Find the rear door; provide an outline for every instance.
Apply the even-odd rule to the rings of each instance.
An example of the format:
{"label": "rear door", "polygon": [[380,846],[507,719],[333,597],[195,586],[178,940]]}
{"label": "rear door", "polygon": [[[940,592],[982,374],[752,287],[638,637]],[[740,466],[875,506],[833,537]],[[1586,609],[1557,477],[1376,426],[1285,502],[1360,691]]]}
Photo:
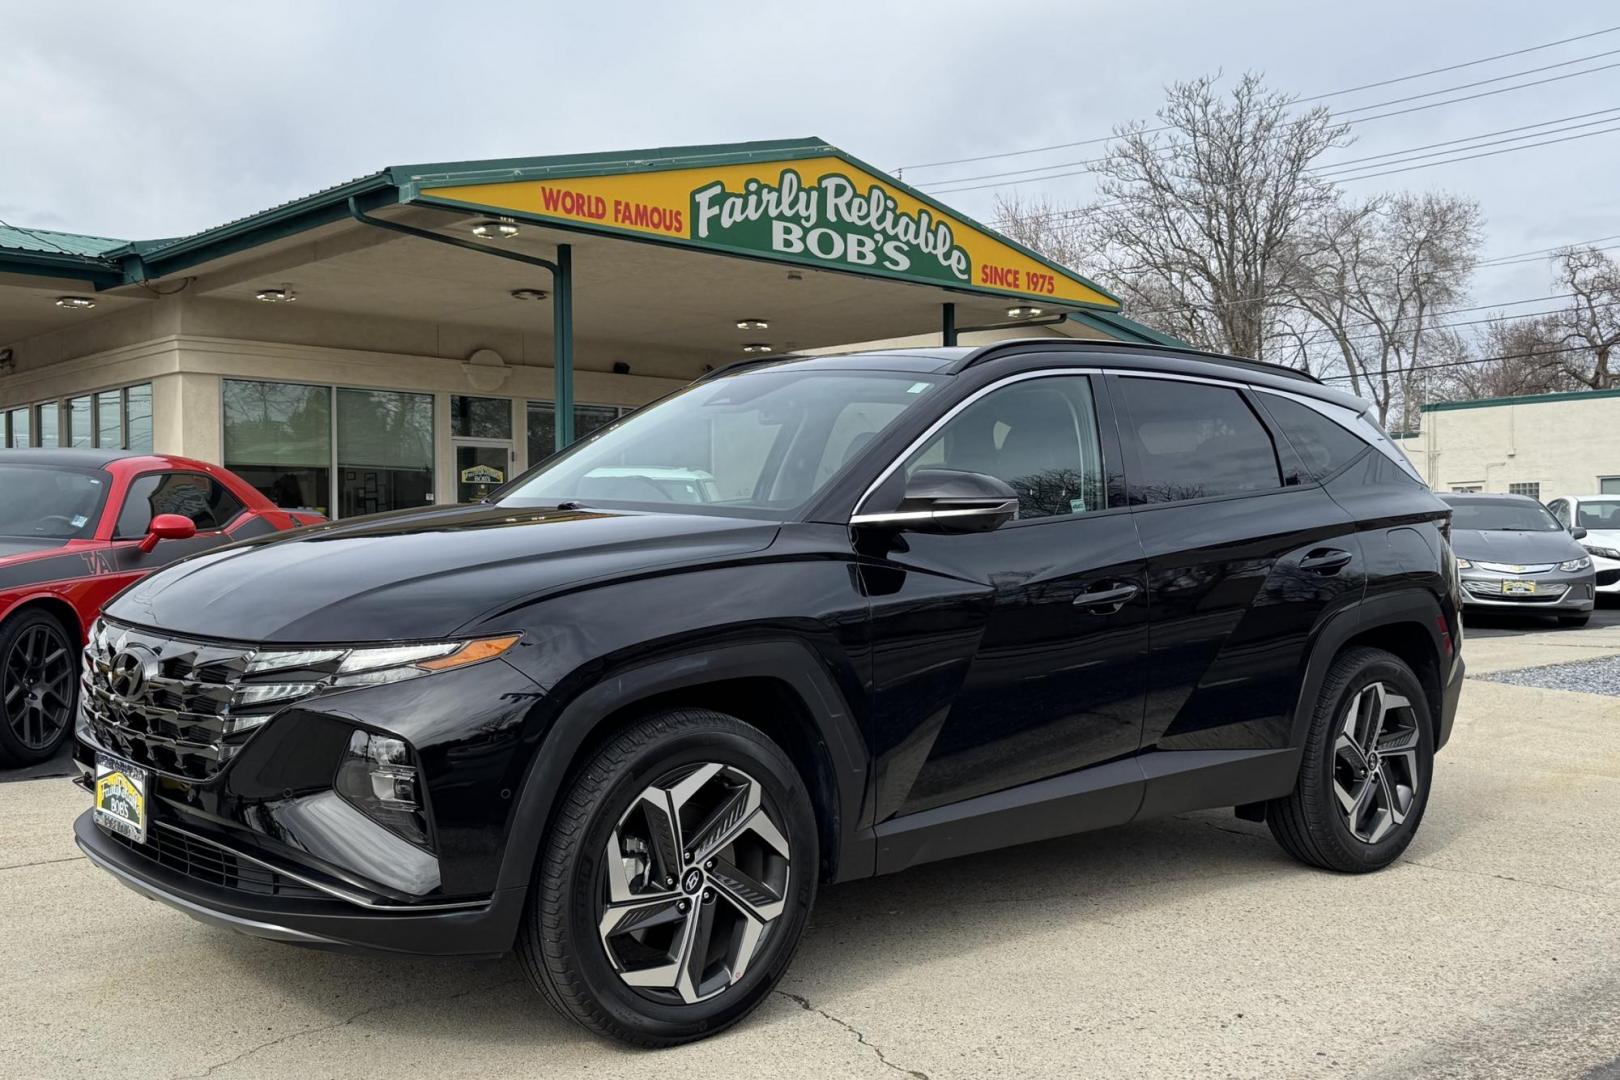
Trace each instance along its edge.
{"label": "rear door", "polygon": [[[1144,550],[1149,598],[1151,683],[1147,691],[1143,751],[1251,750],[1287,747],[1300,676],[1313,630],[1334,612],[1358,599],[1364,586],[1360,547],[1350,515],[1325,492],[1320,481],[1336,451],[1313,467],[1301,458],[1254,392],[1238,384],[1189,377],[1124,374],[1111,375],[1126,463],[1128,494]],[[1142,758],[1151,782],[1155,769],[1151,752]]]}

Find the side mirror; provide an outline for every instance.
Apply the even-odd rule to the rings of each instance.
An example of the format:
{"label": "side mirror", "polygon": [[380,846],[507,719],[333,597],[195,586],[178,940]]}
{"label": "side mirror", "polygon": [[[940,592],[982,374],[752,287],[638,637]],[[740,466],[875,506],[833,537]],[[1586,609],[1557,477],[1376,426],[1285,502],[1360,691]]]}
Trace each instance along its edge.
{"label": "side mirror", "polygon": [[176,514],[158,514],[152,518],[147,533],[138,546],[141,552],[150,553],[161,539],[189,539],[196,535],[196,525],[190,518]]}
{"label": "side mirror", "polygon": [[991,531],[1012,520],[1020,507],[1017,492],[1002,480],[982,473],[944,469],[923,469],[913,474],[907,483],[899,506],[893,510],[859,514],[852,518],[851,524],[909,529],[914,531],[940,533],[963,533]]}
{"label": "side mirror", "polygon": [[1576,526],[1572,526],[1569,531],[1573,539],[1578,540],[1585,538],[1588,534],[1588,530],[1584,527]]}

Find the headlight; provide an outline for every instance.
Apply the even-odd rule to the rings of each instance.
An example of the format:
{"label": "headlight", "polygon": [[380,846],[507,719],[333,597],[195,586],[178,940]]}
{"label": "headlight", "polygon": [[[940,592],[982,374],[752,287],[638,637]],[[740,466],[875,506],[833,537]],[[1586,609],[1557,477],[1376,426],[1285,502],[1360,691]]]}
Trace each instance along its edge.
{"label": "headlight", "polygon": [[1465,558],[1459,557],[1456,558],[1456,564],[1459,569],[1471,569],[1473,566],[1472,562]]}
{"label": "headlight", "polygon": [[1588,545],[1587,549],[1591,554],[1608,559],[1616,560],[1620,560],[1620,550],[1599,546]]}
{"label": "headlight", "polygon": [[267,651],[258,652],[248,664],[247,677],[282,672],[283,680],[245,683],[239,692],[239,704],[258,703],[300,696],[324,688],[338,689],[395,682],[497,658],[521,640],[517,634],[491,638],[393,646]]}
{"label": "headlight", "polygon": [[1587,569],[1592,566],[1592,562],[1590,558],[1585,555],[1576,559],[1567,560],[1558,564],[1558,570],[1565,572],[1573,572]]}
{"label": "headlight", "polygon": [[333,781],[334,790],[358,810],[409,842],[424,847],[429,846],[426,815],[422,800],[414,756],[406,743],[399,739],[357,729],[351,737]]}

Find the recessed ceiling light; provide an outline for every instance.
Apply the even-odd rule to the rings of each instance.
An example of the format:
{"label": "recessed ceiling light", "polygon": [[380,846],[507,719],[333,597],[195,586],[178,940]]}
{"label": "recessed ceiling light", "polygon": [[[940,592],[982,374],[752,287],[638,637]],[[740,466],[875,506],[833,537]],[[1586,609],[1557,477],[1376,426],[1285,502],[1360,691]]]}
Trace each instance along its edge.
{"label": "recessed ceiling light", "polygon": [[55,299],[55,303],[57,307],[73,310],[86,310],[96,306],[96,301],[92,298],[81,296],[62,296]]}
{"label": "recessed ceiling light", "polygon": [[742,346],[742,351],[746,353],[769,353],[773,351],[772,346],[768,343],[749,343]]}
{"label": "recessed ceiling light", "polygon": [[266,288],[256,292],[255,297],[258,301],[268,303],[289,303],[296,300],[296,293],[288,288]]}
{"label": "recessed ceiling light", "polygon": [[768,329],[769,325],[768,321],[764,319],[750,318],[736,320],[736,327],[740,330],[763,330]]}
{"label": "recessed ceiling light", "polygon": [[494,220],[485,220],[472,225],[471,230],[473,235],[482,239],[508,239],[518,234],[519,228],[516,224],[508,221]]}
{"label": "recessed ceiling light", "polygon": [[1042,308],[1030,305],[1018,305],[1007,308],[1006,314],[1009,318],[1024,319],[1040,316],[1043,312]]}
{"label": "recessed ceiling light", "polygon": [[520,288],[512,290],[510,294],[512,298],[525,301],[537,301],[546,299],[548,295],[547,291],[531,288]]}

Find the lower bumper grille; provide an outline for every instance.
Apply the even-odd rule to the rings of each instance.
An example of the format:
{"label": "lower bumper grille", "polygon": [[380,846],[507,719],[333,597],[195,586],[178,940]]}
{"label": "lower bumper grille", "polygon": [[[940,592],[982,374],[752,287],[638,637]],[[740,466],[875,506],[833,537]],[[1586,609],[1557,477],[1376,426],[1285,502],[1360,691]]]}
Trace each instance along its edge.
{"label": "lower bumper grille", "polygon": [[1620,581],[1620,569],[1614,569],[1599,571],[1596,575],[1596,584],[1601,587],[1606,587],[1614,584]]}
{"label": "lower bumper grille", "polygon": [[259,896],[273,896],[286,899],[332,901],[330,895],[235,855],[224,849],[154,823],[146,843],[139,843],[117,834],[107,833],[109,837],[134,852],[199,883]]}
{"label": "lower bumper grille", "polygon": [[1549,586],[1543,585],[1539,591],[1533,594],[1520,594],[1502,593],[1500,582],[1488,580],[1482,581],[1463,581],[1464,586],[1469,594],[1481,600],[1496,603],[1533,605],[1540,604],[1556,604],[1565,599],[1570,588],[1563,585]]}

